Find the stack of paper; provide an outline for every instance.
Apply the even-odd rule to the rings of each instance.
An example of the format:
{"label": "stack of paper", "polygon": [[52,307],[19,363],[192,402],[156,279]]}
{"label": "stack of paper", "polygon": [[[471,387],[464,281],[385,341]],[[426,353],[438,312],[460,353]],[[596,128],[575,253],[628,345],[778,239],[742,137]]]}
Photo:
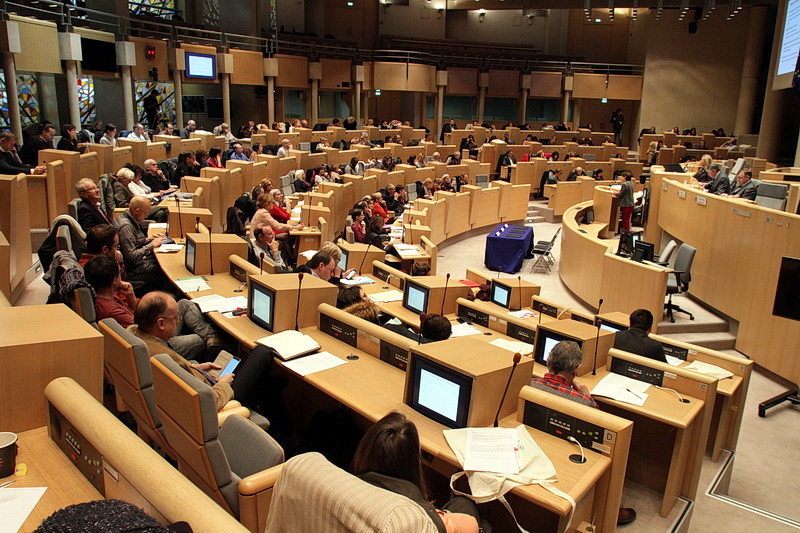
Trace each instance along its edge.
{"label": "stack of paper", "polygon": [[649,395],[645,392],[651,385],[619,374],[610,373],[601,379],[590,393],[594,396],[601,396],[610,398],[619,401],[635,405],[642,406]]}
{"label": "stack of paper", "polygon": [[326,351],[323,351],[318,353],[309,355],[305,357],[295,359],[284,363],[285,366],[299,375],[303,376],[338,366],[346,363],[346,361]]}
{"label": "stack of paper", "polygon": [[466,323],[460,323],[452,326],[451,338],[481,334],[481,331],[477,329],[471,325]]}
{"label": "stack of paper", "polygon": [[356,276],[349,280],[343,278],[339,279],[341,284],[347,286],[353,286],[357,285],[370,284],[375,282],[371,278],[364,276]]}
{"label": "stack of paper", "polygon": [[193,276],[191,277],[183,278],[175,280],[176,285],[183,293],[210,290],[211,288],[207,283],[205,278],[202,276]]}
{"label": "stack of paper", "polygon": [[534,346],[525,342],[517,341],[512,341],[505,339],[499,338],[488,343],[515,353],[519,353],[522,355],[528,355],[533,353]]}
{"label": "stack of paper", "polygon": [[731,377],[735,374],[727,370],[718,366],[695,360],[684,368],[714,377],[718,379],[726,379]]}
{"label": "stack of paper", "polygon": [[538,313],[530,310],[522,309],[523,310],[513,311],[508,313],[508,314],[517,318],[523,319],[527,319],[534,318],[538,317]]}
{"label": "stack of paper", "polygon": [[384,292],[376,293],[369,295],[369,297],[373,302],[380,303],[385,303],[395,301],[402,301],[403,297],[403,292],[396,290],[389,290]]}
{"label": "stack of paper", "polygon": [[0,514],[3,518],[0,531],[14,532],[20,530],[23,524],[39,501],[48,487],[24,487],[22,488],[3,488],[0,492]]}
{"label": "stack of paper", "polygon": [[171,253],[178,252],[185,246],[182,244],[176,244],[163,244],[156,249],[154,253]]}
{"label": "stack of paper", "polygon": [[273,349],[282,360],[286,361],[320,350],[320,346],[312,337],[294,330],[287,330],[256,340],[257,343]]}
{"label": "stack of paper", "polygon": [[519,474],[519,463],[517,455],[517,430],[513,428],[468,428],[463,467],[465,471],[492,472],[504,474]]}
{"label": "stack of paper", "polygon": [[227,298],[220,295],[213,294],[194,299],[193,302],[197,304],[202,312],[205,313],[216,311],[223,313],[247,308],[247,298],[244,296],[239,296]]}
{"label": "stack of paper", "polygon": [[668,355],[665,355],[668,364],[669,364],[673,366],[679,366],[685,361],[681,359],[680,358]]}

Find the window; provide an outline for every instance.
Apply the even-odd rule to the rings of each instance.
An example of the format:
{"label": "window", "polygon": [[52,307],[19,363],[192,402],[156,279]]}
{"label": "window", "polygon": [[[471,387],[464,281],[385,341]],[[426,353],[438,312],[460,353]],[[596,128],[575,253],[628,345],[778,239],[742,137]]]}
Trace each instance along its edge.
{"label": "window", "polygon": [[305,91],[285,89],[284,92],[284,115],[286,119],[301,118],[306,117],[306,106]]}
{"label": "window", "polygon": [[346,92],[320,91],[318,94],[318,113],[319,117],[329,118],[333,118],[337,117],[343,119],[351,115],[349,101],[350,95]]}
{"label": "window", "polygon": [[[18,97],[18,103],[20,110],[21,124],[25,126],[39,122],[41,114],[41,104],[39,90],[39,86],[36,79],[33,75],[19,74],[16,77]],[[5,82],[5,74],[0,79],[0,127],[9,128],[10,122],[9,107]]]}
{"label": "window", "polygon": [[[473,121],[476,115],[477,103],[476,97],[472,96],[445,95],[443,103],[443,117],[446,121],[452,118],[458,121]],[[435,95],[429,93],[426,97],[426,119],[435,119]]]}
{"label": "window", "polygon": [[[516,98],[487,97],[485,100],[484,111],[484,121],[516,122],[518,114],[518,106]],[[496,124],[496,126],[501,127],[501,124]]]}

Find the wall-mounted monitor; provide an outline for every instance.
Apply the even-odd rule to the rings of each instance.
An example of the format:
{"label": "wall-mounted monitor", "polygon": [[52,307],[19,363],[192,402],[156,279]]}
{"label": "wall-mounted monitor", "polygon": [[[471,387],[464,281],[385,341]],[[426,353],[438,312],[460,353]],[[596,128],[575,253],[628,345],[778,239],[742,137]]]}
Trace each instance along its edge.
{"label": "wall-mounted monitor", "polygon": [[411,360],[408,370],[410,376],[406,393],[406,403],[414,409],[435,421],[451,428],[462,428],[467,426],[471,395],[472,379],[468,376],[416,354]]}
{"label": "wall-mounted monitor", "polygon": [[216,80],[216,56],[212,54],[205,54],[190,52],[185,52],[185,78]]}
{"label": "wall-mounted monitor", "polygon": [[118,68],[116,58],[116,47],[114,42],[105,41],[81,37],[81,44],[82,54],[81,67],[82,71],[88,71],[112,74],[117,74]]}
{"label": "wall-mounted monitor", "polygon": [[582,339],[572,337],[551,331],[545,328],[540,327],[537,331],[535,347],[533,353],[534,357],[534,361],[546,366],[550,353],[557,343],[563,341],[574,341],[580,348],[583,342]]}
{"label": "wall-mounted monitor", "polygon": [[403,296],[403,307],[415,313],[427,313],[430,290],[429,288],[409,279],[405,284]]}
{"label": "wall-mounted monitor", "polygon": [[498,280],[492,280],[491,298],[491,302],[505,308],[509,308],[511,294],[512,292],[512,288]]}
{"label": "wall-mounted monitor", "polygon": [[275,291],[257,281],[251,279],[248,295],[248,316],[252,322],[266,330],[272,332],[274,323],[275,299]]}
{"label": "wall-mounted monitor", "polygon": [[187,235],[185,249],[185,267],[190,273],[194,274],[195,270],[196,248],[196,243],[193,238],[192,238]]}

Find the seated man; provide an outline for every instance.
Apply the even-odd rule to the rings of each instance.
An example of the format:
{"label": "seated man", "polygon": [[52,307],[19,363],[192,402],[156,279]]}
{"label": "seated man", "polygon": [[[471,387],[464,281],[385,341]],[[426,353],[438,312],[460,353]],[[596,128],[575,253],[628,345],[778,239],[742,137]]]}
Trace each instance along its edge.
{"label": "seated man", "polygon": [[75,188],[81,200],[78,205],[78,222],[83,230],[87,232],[95,226],[99,224],[111,224],[111,220],[103,210],[100,204],[101,193],[95,182],[88,178],[83,178],[76,183]]}
{"label": "seated man", "polygon": [[191,133],[196,130],[196,122],[193,120],[187,120],[185,128],[180,131],[180,137],[183,139],[187,139],[191,138]]}
{"label": "seated man", "polygon": [[[548,371],[543,378],[533,378],[531,382],[532,387],[552,393],[587,406],[598,408],[597,404],[591,396],[588,389],[584,384],[576,382],[575,378],[582,363],[582,352],[576,343],[571,341],[561,341],[551,351],[547,361]],[[637,513],[631,508],[620,507],[618,517],[618,525],[623,525],[634,521]]]}
{"label": "seated man", "polygon": [[150,140],[149,135],[145,131],[144,126],[140,123],[136,123],[132,132],[128,134],[127,138],[133,140],[147,141],[148,143]]}
{"label": "seated man", "polygon": [[16,137],[14,133],[10,131],[4,131],[0,133],[0,174],[16,175],[17,174],[43,174],[46,170],[46,165],[28,165],[22,162],[16,151]]}
{"label": "seated man", "polygon": [[44,149],[54,149],[53,141],[55,134],[55,127],[51,124],[46,122],[41,127],[39,134],[35,137],[31,137],[25,142],[20,151],[19,157],[23,163],[32,167],[37,167],[39,164],[38,152]]}
{"label": "seated man", "polygon": [[255,264],[260,267],[260,257],[263,252],[265,261],[275,266],[276,273],[282,273],[287,271],[288,269],[279,249],[279,243],[275,238],[275,234],[271,227],[265,225],[261,225],[254,229],[252,242],[255,255]]}
{"label": "seated man", "polygon": [[323,251],[319,251],[306,263],[296,268],[294,272],[310,274],[320,279],[334,284],[338,283],[338,278],[332,278],[336,264],[335,259],[327,252]]}
{"label": "seated man", "polygon": [[281,158],[288,156],[288,152],[293,149],[292,142],[287,139],[282,139],[281,146],[278,150],[276,155]]}
{"label": "seated man", "polygon": [[229,156],[229,160],[247,161],[251,161],[244,153],[244,149],[243,145],[239,142],[235,142],[231,144],[231,152]]}
{"label": "seated man", "polygon": [[114,220],[113,224],[119,235],[120,246],[125,263],[129,281],[140,281],[144,283],[145,287],[142,292],[156,288],[164,287],[168,282],[156,260],[154,253],[154,249],[159,247],[166,239],[165,235],[159,234],[149,238],[141,225],[144,221],[151,207],[149,199],[143,196],[135,196],[131,199],[129,209]]}
{"label": "seated man", "polygon": [[180,186],[181,179],[185,176],[198,177],[201,175],[201,165],[196,159],[196,154],[192,151],[186,151],[178,155],[178,163],[173,178],[173,183]]}
{"label": "seated man", "polygon": [[154,192],[175,190],[177,187],[172,186],[154,159],[148,159],[144,161],[145,171],[142,176],[142,181]]}
{"label": "seated man", "polygon": [[752,181],[752,172],[743,170],[738,173],[736,177],[737,181],[736,185],[730,194],[723,194],[720,196],[737,197],[754,201],[757,195],[757,187]]}
{"label": "seated man", "polygon": [[154,290],[141,298],[134,314],[135,324],[126,328],[145,342],[151,355],[162,353],[169,355],[175,362],[198,379],[210,385],[216,396],[217,410],[221,409],[229,400],[238,399],[243,405],[252,406],[259,399],[257,393],[265,394],[264,386],[272,360],[270,350],[265,347],[256,347],[240,365],[236,374],[228,374],[213,382],[200,372],[220,368],[212,363],[192,364],[176,352],[173,342],[181,319],[178,304],[170,294]]}
{"label": "seated man", "polygon": [[404,210],[404,203],[402,199],[398,197],[396,188],[394,184],[387,184],[386,188],[381,193],[387,209],[389,211],[393,211],[396,217],[401,215]]}
{"label": "seated man", "polygon": [[704,186],[707,192],[718,195],[727,194],[729,189],[729,182],[727,176],[720,172],[720,168],[718,164],[711,164],[708,168],[707,172],[710,180]]}
{"label": "seated man", "polygon": [[614,348],[660,361],[666,363],[667,361],[661,343],[647,336],[650,331],[653,323],[653,316],[651,312],[645,309],[638,309],[630,314],[630,327],[628,330],[618,331],[615,336]]}

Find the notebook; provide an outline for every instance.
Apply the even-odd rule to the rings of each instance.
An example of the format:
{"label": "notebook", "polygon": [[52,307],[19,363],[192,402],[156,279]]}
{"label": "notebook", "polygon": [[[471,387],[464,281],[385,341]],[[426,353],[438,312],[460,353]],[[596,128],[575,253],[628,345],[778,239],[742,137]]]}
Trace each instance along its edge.
{"label": "notebook", "polygon": [[273,349],[281,359],[285,361],[315,352],[319,351],[321,347],[314,339],[307,335],[295,330],[289,330],[261,338],[255,342]]}

